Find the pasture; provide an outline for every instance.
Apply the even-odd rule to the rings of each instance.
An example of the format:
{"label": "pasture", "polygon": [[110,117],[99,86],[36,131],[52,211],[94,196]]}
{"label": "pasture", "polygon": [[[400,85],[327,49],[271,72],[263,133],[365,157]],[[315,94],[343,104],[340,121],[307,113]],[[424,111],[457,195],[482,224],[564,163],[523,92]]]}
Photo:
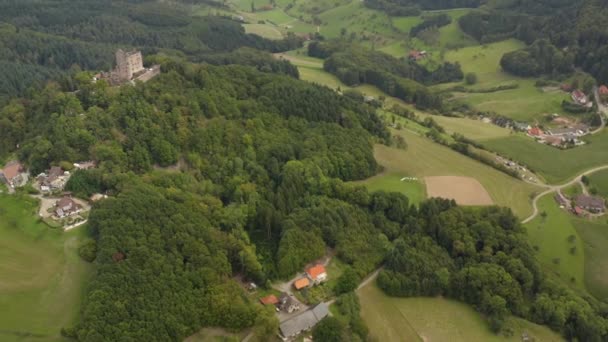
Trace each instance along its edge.
{"label": "pasture", "polygon": [[566,150],[562,150],[542,144],[537,143],[531,139],[521,134],[516,135],[512,135],[508,137],[484,141],[483,144],[486,148],[517,161],[527,166],[545,179],[548,183],[559,183],[570,179],[582,172],[597,166],[608,164],[608,131],[605,130],[600,133],[590,136],[585,137],[586,145]]}
{"label": "pasture", "polygon": [[282,33],[278,29],[271,25],[265,24],[244,24],[243,26],[246,32],[250,34],[255,34],[265,38],[278,40],[283,38]]}
{"label": "pasture", "polygon": [[485,89],[502,85],[518,84],[519,88],[488,93],[455,93],[455,98],[468,104],[481,111],[489,111],[498,113],[516,120],[525,121],[541,121],[543,114],[562,113],[561,101],[569,98],[568,94],[557,90],[547,91],[535,87],[535,80],[517,77],[513,76],[502,71],[500,65],[500,60],[505,53],[525,47],[523,42],[513,39],[503,41],[485,45],[478,45],[450,51],[445,54],[445,60],[460,63],[464,73],[475,72],[478,77],[478,83],[470,89]]}
{"label": "pasture", "polygon": [[[603,170],[605,171],[600,171],[593,174],[589,176],[590,182],[589,187],[595,190],[598,195],[608,198],[608,170]],[[606,161],[608,164],[608,157]]]}
{"label": "pasture", "polygon": [[418,204],[427,198],[424,184],[419,180],[400,180],[407,176],[407,175],[395,173],[383,173],[362,181],[354,182],[354,184],[365,185],[370,192],[379,191],[394,192],[398,192],[406,195],[411,203]]}
{"label": "pasture", "polygon": [[488,192],[493,201],[498,205],[509,207],[520,217],[527,217],[532,213],[530,197],[540,189],[536,186],[532,185],[511,177],[492,168],[467,157],[407,130],[393,130],[391,133],[401,135],[409,145],[407,149],[403,150],[381,145],[375,145],[375,156],[380,165],[384,166],[387,173],[394,173],[405,174],[420,178],[434,176],[465,176],[475,178]]}
{"label": "pasture", "polygon": [[60,340],[60,329],[73,323],[77,316],[84,287],[85,281],[91,274],[91,266],[80,259],[77,253],[77,247],[85,229],[80,228],[66,233],[49,228],[37,220],[37,205],[32,199],[0,194],[0,340],[5,341],[17,340],[54,341]]}
{"label": "pasture", "polygon": [[604,301],[608,300],[608,249],[605,247],[608,246],[608,223],[605,218],[601,218],[595,221],[591,221],[577,218],[573,218],[573,223],[577,231],[583,242],[585,257],[585,284],[588,291],[599,299]]}
{"label": "pasture", "polygon": [[[585,277],[585,255],[583,243],[572,223],[572,214],[560,209],[553,197],[552,193],[541,198],[538,203],[539,210],[540,214],[533,220],[525,225],[527,229],[530,243],[537,251],[537,258],[545,270],[557,276],[565,283],[584,289],[585,285],[584,281]],[[542,215],[543,211],[546,215]]]}
{"label": "pasture", "polygon": [[484,206],[493,204],[491,197],[485,189],[476,179],[469,177],[443,176],[437,176],[433,177],[425,177],[426,189],[429,197],[436,197],[449,199],[453,199],[457,204],[467,206]]}
{"label": "pasture", "polygon": [[507,325],[513,328],[515,334],[509,338],[491,333],[487,323],[480,314],[476,312],[469,306],[458,301],[442,298],[426,298],[422,297],[408,298],[394,298],[386,295],[372,282],[358,291],[361,307],[361,313],[362,317],[370,329],[370,334],[373,340],[390,342],[395,341],[512,341],[521,341],[521,334],[525,332],[537,341],[563,341],[561,337],[547,328],[516,318],[509,318]]}

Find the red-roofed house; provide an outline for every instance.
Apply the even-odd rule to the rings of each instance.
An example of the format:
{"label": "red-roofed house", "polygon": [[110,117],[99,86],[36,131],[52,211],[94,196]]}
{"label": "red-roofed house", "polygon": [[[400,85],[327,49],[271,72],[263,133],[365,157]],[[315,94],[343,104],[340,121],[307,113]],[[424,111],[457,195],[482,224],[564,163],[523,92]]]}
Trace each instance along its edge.
{"label": "red-roofed house", "polygon": [[574,90],[571,94],[572,100],[581,105],[587,105],[588,101],[588,99],[587,97],[582,91],[578,90]]}
{"label": "red-roofed house", "polygon": [[25,174],[25,170],[22,164],[16,161],[12,161],[7,164],[4,169],[0,170],[0,181],[4,181],[9,187],[13,188],[21,186],[27,181],[27,175]]}
{"label": "red-roofed house", "polygon": [[327,275],[326,270],[324,266],[320,264],[318,264],[306,270],[307,275],[314,284],[318,284],[327,280]]}
{"label": "red-roofed house", "polygon": [[304,278],[297,279],[294,283],[294,288],[295,286],[296,290],[300,290],[309,286],[310,284],[310,283],[309,279],[304,277]]}
{"label": "red-roofed house", "polygon": [[531,136],[539,137],[543,135],[543,131],[539,128],[538,127],[534,127],[529,130],[528,129],[528,134]]}
{"label": "red-roofed house", "polygon": [[422,59],[426,57],[427,56],[427,52],[425,51],[411,50],[408,56],[411,61],[417,61]]}
{"label": "red-roofed house", "polygon": [[265,297],[260,298],[260,302],[264,305],[275,305],[279,303],[279,301],[277,297],[274,295],[272,294]]}
{"label": "red-roofed house", "polygon": [[603,86],[600,86],[599,90],[599,94],[604,96],[607,95],[608,95],[608,87],[605,85],[601,85]]}

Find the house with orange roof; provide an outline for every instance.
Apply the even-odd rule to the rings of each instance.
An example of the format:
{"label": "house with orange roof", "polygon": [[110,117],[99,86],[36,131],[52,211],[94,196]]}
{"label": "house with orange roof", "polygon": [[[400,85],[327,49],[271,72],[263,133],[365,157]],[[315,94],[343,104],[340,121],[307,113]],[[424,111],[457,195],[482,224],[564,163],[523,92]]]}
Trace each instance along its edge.
{"label": "house with orange roof", "polygon": [[599,94],[604,96],[607,95],[608,95],[608,87],[605,85],[601,85],[603,86],[600,86],[599,90]]}
{"label": "house with orange roof", "polygon": [[309,286],[310,285],[310,281],[308,278],[304,277],[296,280],[293,284],[296,289],[296,290],[300,290]]}
{"label": "house with orange roof", "polygon": [[327,273],[325,268],[322,264],[318,264],[308,269],[307,268],[306,273],[307,277],[316,285],[327,280]]}
{"label": "house with orange roof", "polygon": [[260,298],[260,302],[264,305],[275,305],[279,303],[279,301],[277,297],[274,295],[272,294],[265,297]]}

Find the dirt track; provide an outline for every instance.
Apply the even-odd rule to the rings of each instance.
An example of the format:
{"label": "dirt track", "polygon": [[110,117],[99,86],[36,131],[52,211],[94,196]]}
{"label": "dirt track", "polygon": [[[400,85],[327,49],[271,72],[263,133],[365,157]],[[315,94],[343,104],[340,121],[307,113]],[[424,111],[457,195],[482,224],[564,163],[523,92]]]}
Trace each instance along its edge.
{"label": "dirt track", "polygon": [[439,176],[437,177],[425,177],[425,181],[428,197],[439,197],[449,199],[453,199],[460,205],[490,205],[495,204],[486,189],[475,179],[470,177],[450,176]]}

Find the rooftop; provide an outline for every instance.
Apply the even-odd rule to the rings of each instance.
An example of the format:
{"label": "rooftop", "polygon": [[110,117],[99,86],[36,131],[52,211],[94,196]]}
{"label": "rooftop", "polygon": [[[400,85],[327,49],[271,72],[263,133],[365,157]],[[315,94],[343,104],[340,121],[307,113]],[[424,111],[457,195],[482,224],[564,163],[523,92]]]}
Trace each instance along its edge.
{"label": "rooftop", "polygon": [[585,208],[587,208],[604,209],[605,206],[604,199],[600,197],[584,195],[578,195],[575,199],[575,201],[576,205]]}
{"label": "rooftop", "polygon": [[308,279],[309,278],[300,278],[294,282],[294,287],[298,290],[299,290],[308,286],[310,283]]}
{"label": "rooftop", "polygon": [[21,173],[23,169],[23,165],[17,161],[12,161],[8,163],[7,163],[3,170],[2,170],[4,175],[7,180],[11,180]]}
{"label": "rooftop", "polygon": [[260,298],[260,302],[265,305],[276,305],[279,301],[275,295],[272,294],[265,297]]}
{"label": "rooftop", "polygon": [[320,264],[318,264],[306,270],[306,272],[310,277],[311,279],[316,280],[319,276],[320,275],[326,273],[326,270],[324,266]]}
{"label": "rooftop", "polygon": [[303,331],[309,329],[313,327],[320,321],[328,315],[329,315],[329,306],[325,303],[320,303],[315,307],[289,319],[285,321],[280,324],[280,329],[282,336],[287,337],[294,336]]}

